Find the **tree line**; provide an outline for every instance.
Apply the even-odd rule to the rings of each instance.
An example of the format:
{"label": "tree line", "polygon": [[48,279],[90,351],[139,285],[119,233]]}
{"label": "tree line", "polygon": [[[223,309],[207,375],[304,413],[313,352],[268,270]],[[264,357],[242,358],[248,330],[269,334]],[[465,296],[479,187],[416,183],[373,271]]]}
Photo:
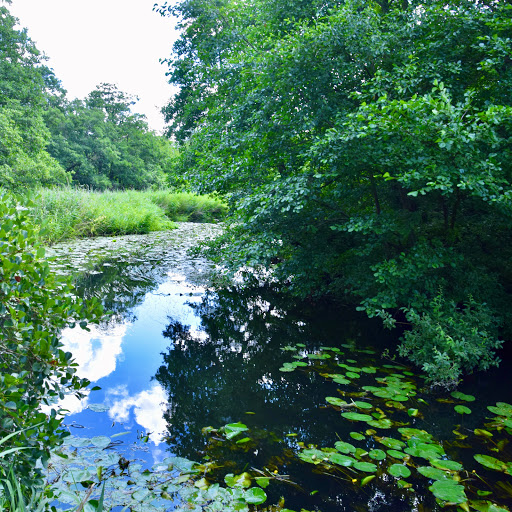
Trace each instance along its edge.
{"label": "tree line", "polygon": [[386,326],[405,328],[398,351],[426,370],[432,383],[452,385],[464,374],[498,364],[496,352],[510,335],[512,166],[512,2],[489,0],[255,0],[240,3],[236,0],[184,0],[158,6],[160,14],[178,17],[181,34],[168,61],[170,82],[180,89],[165,108],[169,134],[180,142],[180,170],[200,192],[221,192],[231,203],[231,224],[211,251],[234,271],[243,266],[272,269],[283,289],[303,297],[331,297],[350,302],[371,317],[380,317]]}
{"label": "tree line", "polygon": [[26,30],[17,28],[17,19],[11,15],[7,7],[1,6],[0,11],[0,183],[2,187],[13,190],[30,188],[38,185],[49,186],[67,184],[85,185],[95,189],[122,188],[144,189],[150,186],[159,187],[168,185],[177,151],[172,142],[150,130],[144,117],[131,111],[137,100],[111,84],[102,83],[84,99],[70,100],[53,71],[45,65],[45,58],[29,37]]}

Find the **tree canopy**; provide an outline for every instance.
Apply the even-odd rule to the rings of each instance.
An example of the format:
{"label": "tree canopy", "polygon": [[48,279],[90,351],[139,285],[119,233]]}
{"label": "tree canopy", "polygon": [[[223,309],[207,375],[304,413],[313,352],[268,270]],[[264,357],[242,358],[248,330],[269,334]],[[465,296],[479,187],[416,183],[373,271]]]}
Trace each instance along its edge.
{"label": "tree canopy", "polygon": [[232,226],[212,250],[234,270],[247,266],[274,270],[273,274],[287,289],[302,296],[329,295],[351,301],[370,316],[380,316],[387,326],[407,324],[400,351],[428,370],[434,382],[454,382],[463,373],[496,365],[495,350],[501,345],[498,336],[511,336],[506,328],[511,278],[508,262],[511,254],[511,167],[512,5],[508,2],[471,0],[286,2],[278,0],[220,1],[186,0],[174,5],[160,5],[160,13],[178,15],[181,34],[168,61],[170,82],[180,88],[165,110],[170,134],[182,143],[181,166],[200,192],[222,192],[231,202]]}

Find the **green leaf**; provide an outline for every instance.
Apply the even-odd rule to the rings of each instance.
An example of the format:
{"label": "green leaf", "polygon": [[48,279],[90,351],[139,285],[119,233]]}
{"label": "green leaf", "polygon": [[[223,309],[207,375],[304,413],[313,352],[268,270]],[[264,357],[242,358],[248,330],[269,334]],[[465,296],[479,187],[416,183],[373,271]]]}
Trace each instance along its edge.
{"label": "green leaf", "polygon": [[268,497],[263,489],[256,487],[247,490],[244,494],[244,498],[247,503],[255,505],[258,505],[265,502]]}
{"label": "green leaf", "polygon": [[419,467],[418,466],[417,471],[424,476],[430,479],[439,480],[443,480],[451,478],[449,474],[442,470],[438,468],[427,466]]}
{"label": "green leaf", "polygon": [[337,441],[335,444],[335,448],[340,452],[345,454],[350,453],[355,453],[356,449],[352,444],[345,442],[341,441]]}
{"label": "green leaf", "polygon": [[471,414],[472,411],[468,407],[460,405],[456,405],[454,408],[457,413],[460,414]]}
{"label": "green leaf", "polygon": [[375,464],[366,462],[356,461],[353,465],[354,468],[365,472],[375,472],[377,471],[377,467]]}
{"label": "green leaf", "polygon": [[365,421],[367,422],[372,420],[372,417],[366,414],[357,413],[355,412],[344,412],[340,415],[347,419],[354,421]]}
{"label": "green leaf", "polygon": [[472,395],[465,394],[461,392],[457,391],[455,391],[451,393],[451,396],[454,398],[466,401],[471,402],[475,400],[475,397]]}
{"label": "green leaf", "polygon": [[388,473],[393,476],[399,478],[407,478],[411,475],[411,471],[410,470],[407,466],[400,464],[392,464],[388,469]]}
{"label": "green leaf", "polygon": [[452,480],[438,480],[432,484],[429,488],[436,498],[451,503],[458,504],[465,503],[467,500],[463,486],[458,484]]}
{"label": "green leaf", "polygon": [[368,453],[369,457],[375,460],[383,460],[386,458],[386,454],[383,450],[377,449],[373,449]]}
{"label": "green leaf", "polygon": [[249,430],[247,426],[245,424],[238,422],[239,423],[234,423],[225,425],[226,438],[229,440],[235,437],[241,433]]}

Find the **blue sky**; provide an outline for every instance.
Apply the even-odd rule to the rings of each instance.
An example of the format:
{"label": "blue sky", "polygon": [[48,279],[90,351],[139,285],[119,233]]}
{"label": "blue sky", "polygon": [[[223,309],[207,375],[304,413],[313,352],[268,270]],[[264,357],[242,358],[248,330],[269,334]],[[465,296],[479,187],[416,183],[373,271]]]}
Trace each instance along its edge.
{"label": "blue sky", "polygon": [[9,8],[12,14],[19,18],[21,26],[26,27],[30,36],[36,43],[37,47],[49,57],[48,65],[53,69],[71,98],[83,98],[101,82],[115,83],[122,91],[136,95],[141,99],[134,110],[146,115],[151,128],[158,131],[164,126],[159,110],[174,93],[165,76],[166,66],[159,63],[159,59],[170,56],[172,44],[177,36],[174,30],[175,20],[162,17],[152,10],[155,0],[13,0]]}

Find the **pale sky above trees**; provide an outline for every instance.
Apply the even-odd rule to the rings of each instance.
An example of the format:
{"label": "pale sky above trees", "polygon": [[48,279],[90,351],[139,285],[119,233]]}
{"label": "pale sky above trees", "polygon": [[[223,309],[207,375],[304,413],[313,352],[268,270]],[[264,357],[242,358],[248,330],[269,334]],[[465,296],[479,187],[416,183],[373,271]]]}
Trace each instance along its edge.
{"label": "pale sky above trees", "polygon": [[121,91],[139,96],[140,100],[133,110],[146,115],[150,128],[160,131],[163,126],[163,119],[158,110],[169,100],[173,90],[165,77],[167,67],[159,63],[159,59],[169,56],[172,44],[176,36],[174,31],[175,21],[161,16],[152,10],[155,0],[43,0],[13,0],[9,8],[12,14],[20,19],[20,26],[28,28],[29,35],[36,43],[37,47],[49,57],[48,65],[53,69],[67,91],[70,100],[74,97],[83,98],[101,82],[115,83]]}

